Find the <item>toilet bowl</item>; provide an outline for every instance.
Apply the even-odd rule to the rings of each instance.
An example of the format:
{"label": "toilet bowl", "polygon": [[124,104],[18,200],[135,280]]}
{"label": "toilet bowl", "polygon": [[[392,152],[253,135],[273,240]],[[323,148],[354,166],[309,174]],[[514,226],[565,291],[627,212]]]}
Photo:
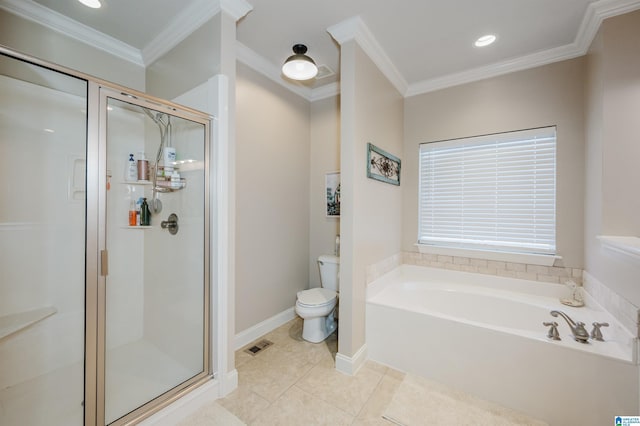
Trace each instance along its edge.
{"label": "toilet bowl", "polygon": [[337,322],[334,314],[338,299],[337,293],[339,282],[339,260],[338,256],[324,255],[319,257],[318,262],[320,270],[321,282],[322,287],[301,291],[297,293],[297,299],[295,309],[297,314],[304,320],[302,336],[304,340],[314,343],[318,343],[324,340],[337,329]]}
{"label": "toilet bowl", "polygon": [[335,331],[337,324],[334,318],[334,310],[337,304],[337,295],[334,291],[321,288],[314,288],[309,290],[305,290],[298,293],[298,298],[296,302],[296,313],[304,320],[302,336],[304,340],[314,343],[320,342],[326,339],[329,335]]}

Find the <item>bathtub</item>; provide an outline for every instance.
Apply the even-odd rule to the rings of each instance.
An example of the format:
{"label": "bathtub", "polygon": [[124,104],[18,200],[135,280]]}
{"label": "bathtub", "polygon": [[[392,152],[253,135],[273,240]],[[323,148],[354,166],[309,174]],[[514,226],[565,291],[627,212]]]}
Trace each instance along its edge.
{"label": "bathtub", "polygon": [[[523,412],[554,425],[576,424],[595,425],[613,424],[614,416],[640,414],[638,340],[585,293],[586,307],[574,308],[560,304],[559,297],[566,297],[567,289],[562,285],[410,265],[403,265],[371,283],[367,289],[366,318],[366,341],[369,359],[405,372],[425,377]],[[574,341],[568,326],[562,318],[552,318],[550,310],[562,310],[574,320],[586,323],[589,332],[593,322],[608,322],[610,326],[602,329],[605,342],[591,341],[587,344]],[[552,341],[546,337],[548,328],[541,324],[546,321],[558,321],[561,341]]]}

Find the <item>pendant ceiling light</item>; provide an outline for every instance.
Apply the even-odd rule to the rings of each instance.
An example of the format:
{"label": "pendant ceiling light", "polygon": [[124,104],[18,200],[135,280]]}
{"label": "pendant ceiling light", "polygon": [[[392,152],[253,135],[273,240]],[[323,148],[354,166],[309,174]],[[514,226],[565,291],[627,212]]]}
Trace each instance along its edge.
{"label": "pendant ceiling light", "polygon": [[302,44],[295,44],[293,48],[294,55],[291,55],[285,62],[282,68],[284,75],[291,79],[298,80],[307,80],[316,76],[318,72],[318,69],[313,59],[306,55],[307,47]]}

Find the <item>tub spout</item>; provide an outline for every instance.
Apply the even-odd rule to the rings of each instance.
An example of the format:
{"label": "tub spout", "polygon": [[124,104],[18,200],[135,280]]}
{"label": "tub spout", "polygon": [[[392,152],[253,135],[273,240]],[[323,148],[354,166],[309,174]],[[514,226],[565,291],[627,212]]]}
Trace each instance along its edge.
{"label": "tub spout", "polygon": [[574,340],[580,343],[588,343],[589,335],[587,331],[583,322],[574,322],[568,315],[561,311],[554,310],[549,313],[554,317],[560,316],[565,319],[570,328],[573,335]]}

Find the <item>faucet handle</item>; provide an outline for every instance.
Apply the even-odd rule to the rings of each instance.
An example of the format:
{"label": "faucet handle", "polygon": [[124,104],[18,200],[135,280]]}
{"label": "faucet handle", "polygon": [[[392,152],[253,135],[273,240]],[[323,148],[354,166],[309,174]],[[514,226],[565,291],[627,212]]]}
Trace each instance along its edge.
{"label": "faucet handle", "polygon": [[555,322],[543,322],[544,327],[545,326],[550,327],[550,328],[547,334],[547,337],[552,340],[561,340],[557,327],[558,327],[558,323],[554,321]]}
{"label": "faucet handle", "polygon": [[600,329],[602,327],[607,327],[610,325],[606,322],[602,323],[594,322],[592,323],[593,327],[590,336],[593,340],[600,341],[604,341],[602,333]]}

